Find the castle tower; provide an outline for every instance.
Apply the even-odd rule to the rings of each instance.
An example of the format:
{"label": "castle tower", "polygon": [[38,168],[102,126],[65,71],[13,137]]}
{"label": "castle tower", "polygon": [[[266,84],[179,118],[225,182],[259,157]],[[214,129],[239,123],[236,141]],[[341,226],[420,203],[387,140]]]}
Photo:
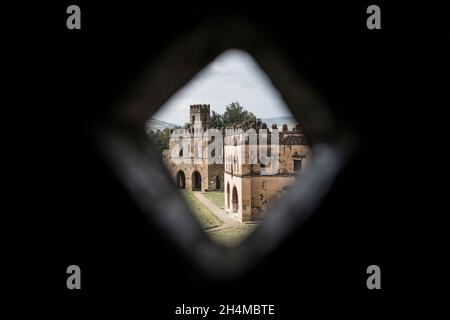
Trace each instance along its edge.
{"label": "castle tower", "polygon": [[191,127],[201,129],[202,132],[209,124],[210,118],[210,105],[208,104],[197,104],[195,105],[190,105],[190,121]]}
{"label": "castle tower", "polygon": [[[208,151],[208,139],[203,139],[202,135],[207,127],[210,123],[210,105],[201,104],[190,105],[190,117],[189,122],[190,126],[189,135],[181,137],[177,137],[171,136],[169,142],[170,149],[166,154],[164,161],[176,184],[180,188],[195,191],[207,191],[212,190],[219,191],[223,191],[224,167],[223,163],[209,163],[205,157],[205,151]],[[180,129],[182,134],[186,134],[185,129]],[[183,161],[173,161],[172,157]]]}

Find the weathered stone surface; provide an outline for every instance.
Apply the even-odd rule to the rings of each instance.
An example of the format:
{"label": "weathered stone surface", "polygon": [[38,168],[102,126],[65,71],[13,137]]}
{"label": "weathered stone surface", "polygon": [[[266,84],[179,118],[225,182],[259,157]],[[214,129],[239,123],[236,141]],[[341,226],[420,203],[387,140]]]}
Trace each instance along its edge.
{"label": "weathered stone surface", "polygon": [[[225,130],[221,131],[224,136],[224,145],[223,150],[224,164],[207,164],[204,152],[208,146],[208,141],[192,139],[190,143],[183,148],[190,148],[179,152],[185,161],[180,164],[175,164],[170,157],[169,153],[165,152],[164,160],[169,172],[179,187],[191,190],[219,190],[225,192],[225,210],[233,215],[241,222],[261,219],[265,211],[270,208],[274,201],[282,197],[296,178],[295,173],[307,167],[310,160],[310,149],[307,138],[298,124],[293,131],[288,131],[287,125],[283,125],[283,129],[279,134],[279,163],[278,170],[272,175],[264,175],[262,171],[271,169],[273,164],[270,162],[264,165],[260,162],[259,148],[253,148],[255,144],[250,144],[241,126],[237,126],[234,131]],[[200,135],[208,128],[210,117],[210,105],[190,105],[190,132],[194,135]],[[270,145],[271,139],[270,132],[268,132],[268,156],[275,154],[275,149]],[[171,139],[169,144],[170,148],[181,146],[180,140]],[[256,141],[257,147],[261,137],[257,133]],[[262,128],[267,129],[267,125],[263,123]],[[272,130],[278,129],[273,125]],[[257,150],[256,154],[251,150]]]}

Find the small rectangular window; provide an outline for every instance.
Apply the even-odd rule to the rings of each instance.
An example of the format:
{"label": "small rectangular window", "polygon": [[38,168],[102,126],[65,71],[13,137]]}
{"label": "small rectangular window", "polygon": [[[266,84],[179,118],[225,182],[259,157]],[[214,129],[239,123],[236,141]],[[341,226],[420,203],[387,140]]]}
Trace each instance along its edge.
{"label": "small rectangular window", "polygon": [[301,171],[302,164],[302,160],[300,159],[296,159],[292,160],[294,161],[294,172],[298,172]]}

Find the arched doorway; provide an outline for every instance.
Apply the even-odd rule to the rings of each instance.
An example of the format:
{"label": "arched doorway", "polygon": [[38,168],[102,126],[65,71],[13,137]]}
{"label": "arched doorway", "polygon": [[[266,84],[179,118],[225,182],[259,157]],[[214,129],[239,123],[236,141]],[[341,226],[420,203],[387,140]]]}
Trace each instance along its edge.
{"label": "arched doorway", "polygon": [[195,191],[201,191],[201,176],[199,172],[198,171],[194,171],[192,175],[192,190]]}
{"label": "arched doorway", "polygon": [[238,212],[239,207],[238,202],[238,196],[236,187],[233,187],[232,200],[232,211],[235,212],[233,213]]}
{"label": "arched doorway", "polygon": [[177,172],[176,177],[176,181],[177,187],[181,189],[185,189],[185,176],[184,172],[180,170],[180,171]]}
{"label": "arched doorway", "polygon": [[227,184],[227,188],[226,192],[227,196],[226,194],[227,198],[227,208],[230,208],[230,186],[228,182]]}
{"label": "arched doorway", "polygon": [[216,176],[215,182],[216,186],[215,185],[216,190],[221,190],[221,178],[220,176]]}

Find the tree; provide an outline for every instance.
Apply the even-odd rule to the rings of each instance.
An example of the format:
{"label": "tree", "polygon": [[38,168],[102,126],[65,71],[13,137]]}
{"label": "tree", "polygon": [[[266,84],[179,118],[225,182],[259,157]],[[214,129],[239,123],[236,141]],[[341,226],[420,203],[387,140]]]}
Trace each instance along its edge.
{"label": "tree", "polygon": [[255,123],[258,127],[261,123],[261,119],[256,117],[253,113],[246,110],[237,102],[234,102],[227,106],[225,111],[222,117],[223,125],[227,127],[230,126],[246,123],[249,124]]}
{"label": "tree", "polygon": [[164,149],[169,149],[170,130],[171,129],[167,128],[162,131],[161,130],[151,131],[148,132],[148,135],[151,141],[157,149],[161,154]]}
{"label": "tree", "polygon": [[[256,117],[253,113],[246,110],[237,102],[234,102],[226,107],[224,114],[222,114],[212,111],[212,114],[210,118],[209,127],[213,128],[217,128],[230,127],[236,125],[244,124],[244,123],[249,125],[254,123],[257,127],[261,125],[261,119]],[[158,129],[159,130],[152,130],[146,131],[151,141],[158,151],[162,154],[163,150],[169,149],[170,134],[170,130],[171,129],[167,128],[162,131]],[[185,123],[184,126],[185,130],[190,128],[190,123]]]}
{"label": "tree", "polygon": [[210,124],[209,126],[213,128],[219,128],[224,127],[224,125],[223,116],[220,114],[214,111],[212,111],[212,114],[210,118]]}

